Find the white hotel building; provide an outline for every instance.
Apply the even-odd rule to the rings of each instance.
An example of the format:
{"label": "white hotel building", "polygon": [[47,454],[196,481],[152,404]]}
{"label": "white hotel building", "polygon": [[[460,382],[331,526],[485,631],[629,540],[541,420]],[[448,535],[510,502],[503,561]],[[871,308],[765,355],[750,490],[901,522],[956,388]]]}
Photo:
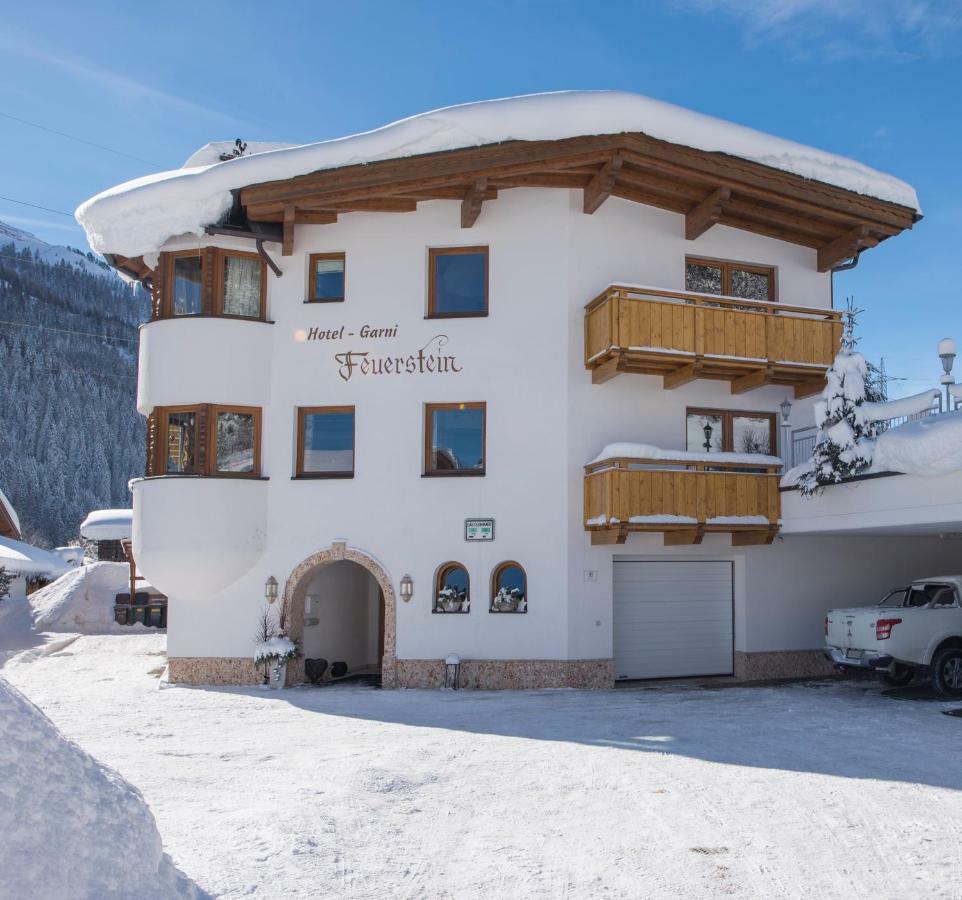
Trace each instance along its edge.
{"label": "white hotel building", "polygon": [[[258,681],[252,637],[269,578],[278,580],[285,628],[307,658],[345,661],[351,671],[381,669],[384,686],[438,686],[449,652],[462,657],[461,684],[480,687],[611,686],[616,680],[725,673],[748,679],[819,672],[823,614],[829,607],[870,602],[892,585],[953,565],[954,548],[930,531],[814,526],[805,499],[789,498],[806,524],[795,534],[778,478],[782,401],[792,401],[791,423],[807,423],[842,332],[832,295],[832,272],[920,219],[914,190],[898,180],[848,160],[634,95],[571,92],[468,105],[415,117],[366,134],[307,146],[257,145],[238,158],[218,161],[226,145],[208,145],[177,171],[132,182],[93,198],[77,212],[95,248],[154,292],[153,316],[141,331],[138,408],[150,420],[147,476],[134,484],[134,552],[144,576],[169,597],[168,648],[171,681],[232,684]],[[304,679],[303,659],[287,669],[290,684]]]}

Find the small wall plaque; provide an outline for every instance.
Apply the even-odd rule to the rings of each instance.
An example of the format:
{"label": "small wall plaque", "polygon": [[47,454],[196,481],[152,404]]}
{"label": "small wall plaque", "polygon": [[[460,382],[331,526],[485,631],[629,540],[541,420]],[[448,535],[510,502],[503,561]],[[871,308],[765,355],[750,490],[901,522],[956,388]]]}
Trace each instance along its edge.
{"label": "small wall plaque", "polygon": [[493,541],[495,536],[495,520],[492,518],[471,518],[465,520],[465,541]]}

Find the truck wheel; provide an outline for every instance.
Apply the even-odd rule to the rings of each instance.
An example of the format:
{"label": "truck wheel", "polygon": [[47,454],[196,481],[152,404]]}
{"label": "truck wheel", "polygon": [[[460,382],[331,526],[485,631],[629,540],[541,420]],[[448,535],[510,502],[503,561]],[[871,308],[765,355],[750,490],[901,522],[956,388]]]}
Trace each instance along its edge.
{"label": "truck wheel", "polygon": [[891,673],[886,673],[881,676],[884,683],[889,686],[894,687],[904,687],[911,683],[915,676],[915,668],[897,663],[895,663]]}
{"label": "truck wheel", "polygon": [[935,691],[942,696],[955,698],[962,697],[962,648],[954,647],[949,647],[937,653],[932,663],[932,681]]}

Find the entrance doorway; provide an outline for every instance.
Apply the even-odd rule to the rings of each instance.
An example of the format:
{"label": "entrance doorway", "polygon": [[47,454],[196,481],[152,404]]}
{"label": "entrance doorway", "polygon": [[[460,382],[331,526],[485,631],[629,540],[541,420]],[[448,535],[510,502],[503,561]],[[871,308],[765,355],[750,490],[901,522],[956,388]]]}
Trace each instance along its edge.
{"label": "entrance doorway", "polygon": [[[379,680],[384,652],[384,595],[377,580],[369,570],[355,562],[345,559],[333,562],[315,571],[307,581],[304,592],[304,611],[302,649],[306,676],[309,681],[319,678],[319,683],[344,680]],[[320,664],[311,660],[324,660]]]}

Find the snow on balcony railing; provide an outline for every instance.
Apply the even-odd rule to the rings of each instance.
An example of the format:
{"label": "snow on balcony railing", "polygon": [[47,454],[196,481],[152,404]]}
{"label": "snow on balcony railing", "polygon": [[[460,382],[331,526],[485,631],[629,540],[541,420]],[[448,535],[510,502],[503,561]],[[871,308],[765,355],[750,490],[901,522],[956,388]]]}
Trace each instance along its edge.
{"label": "snow on balcony railing", "polygon": [[630,531],[664,532],[669,543],[699,543],[705,531],[732,532],[734,541],[745,544],[770,542],[777,530],[780,511],[778,472],[783,462],[777,457],[759,454],[701,453],[662,449],[648,444],[616,443],[607,446],[585,469],[584,496],[584,524],[596,543],[610,542],[604,532],[622,544]]}

